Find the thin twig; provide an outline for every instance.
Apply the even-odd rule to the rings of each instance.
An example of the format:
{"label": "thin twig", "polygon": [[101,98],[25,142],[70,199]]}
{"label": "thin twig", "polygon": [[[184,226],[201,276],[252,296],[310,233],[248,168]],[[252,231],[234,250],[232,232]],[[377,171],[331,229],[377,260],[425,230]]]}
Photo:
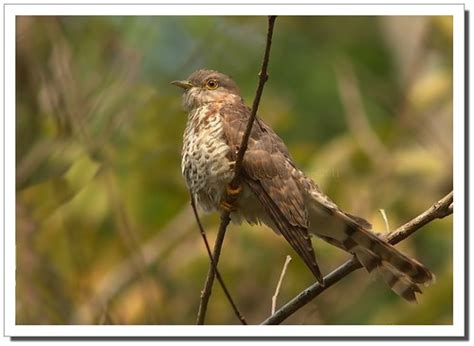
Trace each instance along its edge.
{"label": "thin twig", "polygon": [[290,255],[287,255],[285,262],[283,266],[277,286],[274,294],[272,298],[272,306],[271,313],[274,314],[276,309],[276,305],[277,297],[278,297],[281,285],[287,270],[287,268],[292,259]]}
{"label": "thin twig", "polygon": [[[269,61],[271,44],[273,32],[274,24],[276,16],[268,16],[268,27],[265,52],[263,58],[261,70],[259,74],[259,81],[252,107],[251,113],[237,156],[235,164],[234,177],[229,185],[235,189],[240,185],[240,174],[242,167],[243,158],[247,147],[251,131],[256,115],[263,90],[264,85],[268,78],[267,70]],[[200,304],[198,312],[197,324],[204,324],[207,307],[212,290],[215,274],[215,266],[211,263],[208,273],[203,291],[202,291]],[[213,257],[216,267],[219,260],[221,250],[227,227],[230,222],[230,213],[226,211],[222,211],[221,216],[221,220],[214,248]],[[231,203],[235,202],[230,196],[226,196],[226,201]]]}
{"label": "thin twig", "polygon": [[191,194],[191,204],[194,214],[196,220],[208,254],[211,263],[214,269],[217,278],[227,298],[233,309],[235,314],[240,321],[244,325],[248,325],[245,319],[237,307],[221,276],[213,257],[211,251],[207,237],[199,217],[193,196]]}
{"label": "thin twig", "polygon": [[381,214],[385,224],[386,231],[387,233],[390,232],[390,228],[388,220],[386,213],[384,209],[379,209],[379,211]]}
{"label": "thin twig", "polygon": [[[267,325],[279,324],[287,318],[327,289],[343,278],[361,267],[360,264],[355,257],[347,261],[324,278],[325,285],[323,288],[318,282],[306,289],[261,323]],[[453,200],[453,192],[451,192],[433,205],[427,210],[402,226],[393,232],[387,237],[387,241],[393,245],[405,239],[422,227],[428,223],[436,219],[440,219],[452,214],[453,211],[451,207]]]}
{"label": "thin twig", "polygon": [[221,216],[221,223],[215,241],[213,255],[214,263],[211,262],[209,268],[204,287],[201,293],[201,297],[200,302],[197,319],[197,324],[199,325],[204,324],[205,317],[209,300],[212,290],[212,286],[214,281],[215,275],[215,269],[218,263],[227,226],[230,220],[229,215],[224,215],[224,212]]}
{"label": "thin twig", "polygon": [[276,16],[268,16],[268,28],[265,52],[260,73],[259,74],[259,82],[254,100],[252,106],[250,118],[249,118],[246,129],[243,136],[240,148],[237,155],[235,166],[235,172],[234,177],[230,184],[232,187],[237,188],[239,185],[241,177],[240,173],[241,173],[244,155],[247,149],[248,142],[259,105],[263,91],[264,85],[268,79],[267,68],[268,68],[274,23],[276,19]]}

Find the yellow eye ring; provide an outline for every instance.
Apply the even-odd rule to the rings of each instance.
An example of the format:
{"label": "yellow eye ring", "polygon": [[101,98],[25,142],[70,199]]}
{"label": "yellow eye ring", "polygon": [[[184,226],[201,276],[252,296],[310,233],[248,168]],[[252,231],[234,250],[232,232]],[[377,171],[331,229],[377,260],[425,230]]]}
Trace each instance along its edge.
{"label": "yellow eye ring", "polygon": [[219,87],[219,83],[215,79],[211,79],[206,82],[206,87],[211,90],[217,89]]}

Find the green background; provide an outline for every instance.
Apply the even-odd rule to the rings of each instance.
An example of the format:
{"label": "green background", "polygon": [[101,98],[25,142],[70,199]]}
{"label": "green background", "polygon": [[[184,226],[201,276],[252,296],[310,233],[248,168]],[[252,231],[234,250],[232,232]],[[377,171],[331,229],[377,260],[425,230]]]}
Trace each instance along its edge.
{"label": "green background", "polygon": [[[169,84],[170,80],[183,79],[198,68],[216,69],[235,78],[248,105],[252,102],[264,48],[267,22],[265,17],[72,17],[17,17],[16,31],[16,320],[17,324],[194,324],[201,291],[209,261],[190,210],[188,194],[180,170],[180,151],[186,116],[181,107],[181,91]],[[296,162],[341,208],[370,220],[378,232],[388,231],[379,209],[385,210],[391,231],[420,213],[452,189],[452,17],[325,17],[281,17],[276,20],[268,79],[258,114],[285,140]],[[397,247],[427,265],[437,275],[437,283],[425,289],[417,304],[409,304],[392,293],[382,281],[362,270],[348,276],[284,322],[291,324],[452,324],[452,217],[430,223]],[[287,253],[293,257],[282,285],[277,304],[282,305],[312,283],[313,276],[283,239],[264,227],[229,226],[219,269],[248,322],[258,324],[270,315],[272,297]],[[217,284],[210,301],[207,322],[211,324],[239,324]],[[313,242],[322,271],[327,274],[350,256],[316,238]],[[213,241],[219,221],[218,214],[202,216],[209,238]]]}

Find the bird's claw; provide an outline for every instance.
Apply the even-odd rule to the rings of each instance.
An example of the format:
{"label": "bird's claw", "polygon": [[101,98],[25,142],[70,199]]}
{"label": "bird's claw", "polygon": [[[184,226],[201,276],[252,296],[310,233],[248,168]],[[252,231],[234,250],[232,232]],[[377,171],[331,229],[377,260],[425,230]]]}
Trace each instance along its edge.
{"label": "bird's claw", "polygon": [[220,202],[220,206],[221,208],[229,213],[237,211],[236,201],[238,197],[242,190],[242,186],[240,185],[234,188],[233,186],[229,184],[226,189],[227,197],[226,199]]}
{"label": "bird's claw", "polygon": [[220,202],[220,207],[224,210],[229,213],[237,211],[237,207],[235,205],[224,200]]}
{"label": "bird's claw", "polygon": [[241,192],[242,191],[242,187],[243,186],[239,185],[235,188],[234,188],[230,185],[228,185],[226,191],[228,196],[232,198],[236,198]]}

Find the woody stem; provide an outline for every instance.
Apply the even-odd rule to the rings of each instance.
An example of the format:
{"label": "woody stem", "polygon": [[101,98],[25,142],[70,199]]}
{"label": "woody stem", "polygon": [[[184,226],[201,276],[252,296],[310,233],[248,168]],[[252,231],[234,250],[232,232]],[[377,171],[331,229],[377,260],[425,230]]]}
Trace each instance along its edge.
{"label": "woody stem", "polygon": [[[259,76],[259,83],[257,87],[256,94],[253,103],[250,117],[244,134],[242,140],[235,164],[234,177],[230,184],[230,189],[238,189],[240,185],[240,176],[244,154],[247,148],[248,142],[263,91],[264,85],[268,78],[267,72],[270,55],[270,51],[274,25],[277,16],[268,16],[268,27],[265,51]],[[204,324],[208,304],[210,297],[222,246],[227,228],[230,221],[230,213],[224,210],[221,214],[221,220],[214,247],[213,256],[214,261],[211,261],[206,280],[201,296],[200,306],[198,311],[197,324]],[[230,204],[235,203],[236,196],[232,196],[226,195],[226,202]]]}

